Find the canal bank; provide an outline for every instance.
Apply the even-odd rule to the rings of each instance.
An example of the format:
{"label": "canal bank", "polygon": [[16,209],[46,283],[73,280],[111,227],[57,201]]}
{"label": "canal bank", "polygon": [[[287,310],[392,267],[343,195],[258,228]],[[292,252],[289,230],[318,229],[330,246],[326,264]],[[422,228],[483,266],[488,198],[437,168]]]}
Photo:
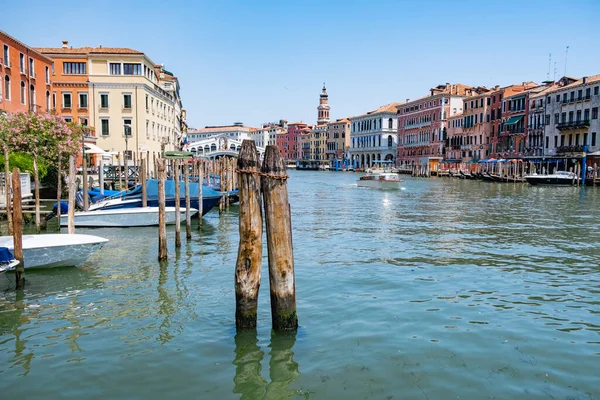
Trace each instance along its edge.
{"label": "canal bank", "polygon": [[256,334],[235,335],[233,275],[238,244],[237,205],[221,216],[215,210],[206,215],[201,233],[177,252],[174,247],[174,228],[168,227],[170,262],[157,264],[156,228],[77,230],[110,238],[110,242],[82,267],[28,273],[26,290],[18,298],[8,277],[0,277],[0,378],[5,398],[162,398],[166,395],[182,398],[430,398],[590,398],[598,398],[596,367],[600,358],[599,273],[600,257],[597,252],[600,191],[574,188],[534,187],[526,185],[493,185],[480,181],[406,178],[401,192],[356,188],[357,174],[290,171],[289,186],[293,225],[299,331],[295,337],[271,335],[265,248]]}

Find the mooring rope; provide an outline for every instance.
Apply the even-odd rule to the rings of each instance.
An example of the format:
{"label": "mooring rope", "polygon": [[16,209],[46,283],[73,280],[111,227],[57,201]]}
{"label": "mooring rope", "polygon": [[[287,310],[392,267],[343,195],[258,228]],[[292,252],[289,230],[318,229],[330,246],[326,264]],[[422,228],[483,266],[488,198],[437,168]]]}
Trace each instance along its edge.
{"label": "mooring rope", "polygon": [[259,171],[236,169],[235,171],[239,173],[251,174],[274,179],[279,180],[285,180],[289,178],[289,175],[277,175],[265,173]]}

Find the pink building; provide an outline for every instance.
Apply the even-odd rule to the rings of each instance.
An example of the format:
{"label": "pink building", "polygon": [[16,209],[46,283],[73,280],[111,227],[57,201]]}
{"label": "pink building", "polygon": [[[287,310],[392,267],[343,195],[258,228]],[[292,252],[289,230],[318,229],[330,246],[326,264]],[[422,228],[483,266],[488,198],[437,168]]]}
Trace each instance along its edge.
{"label": "pink building", "polygon": [[473,88],[462,84],[453,84],[447,83],[431,89],[429,95],[416,100],[406,102],[398,107],[398,166],[410,168],[414,165],[424,166],[429,164],[430,170],[436,171],[444,155],[447,136],[448,118],[462,112],[463,100]]}
{"label": "pink building", "polygon": [[288,123],[287,132],[282,134],[278,135],[277,140],[277,145],[281,152],[283,158],[287,160],[296,160],[301,159],[300,155],[298,138],[301,133],[303,129],[307,128],[307,124],[300,122],[296,122],[292,123]]}

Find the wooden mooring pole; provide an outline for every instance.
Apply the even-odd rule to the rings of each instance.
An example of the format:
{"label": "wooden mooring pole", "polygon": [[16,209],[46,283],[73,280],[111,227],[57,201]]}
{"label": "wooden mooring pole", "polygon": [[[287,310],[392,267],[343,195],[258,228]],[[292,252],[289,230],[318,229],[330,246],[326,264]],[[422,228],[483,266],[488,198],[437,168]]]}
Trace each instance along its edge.
{"label": "wooden mooring pole", "polygon": [[184,169],[185,193],[185,202],[186,210],[185,214],[186,226],[186,240],[188,241],[192,239],[191,230],[191,214],[190,207],[191,209],[190,191],[189,170],[189,166],[187,162]]}
{"label": "wooden mooring pole", "polygon": [[176,212],[175,221],[176,228],[175,239],[175,247],[177,248],[181,247],[181,223],[180,202],[181,198],[180,193],[180,160],[174,160],[174,168],[175,190],[175,214]]}
{"label": "wooden mooring pole", "polygon": [[159,224],[158,257],[159,262],[167,259],[167,242],[166,221],[165,198],[166,165],[166,160],[161,158],[157,160],[158,189]]}
{"label": "wooden mooring pole", "polygon": [[261,275],[262,241],[263,222],[261,204],[259,164],[255,142],[251,140],[244,140],[239,154],[239,192],[240,200],[239,223],[239,244],[235,275],[236,313],[236,329],[255,329],[257,322],[257,306]]}
{"label": "wooden mooring pole", "polygon": [[287,176],[284,163],[277,146],[269,145],[266,149],[262,169],[261,185],[264,202],[268,255],[270,291],[273,330],[295,330],[299,326],[296,311],[296,298],[292,239],[291,216],[287,186]]}
{"label": "wooden mooring pole", "polygon": [[11,177],[9,169],[9,157],[8,150],[5,146],[4,151],[4,167],[5,177],[4,175],[5,181],[5,200],[7,217],[8,231],[9,236],[13,234],[13,225],[11,207]]}
{"label": "wooden mooring pole", "polygon": [[141,176],[142,201],[142,207],[147,207],[147,174],[149,169],[147,163],[142,163],[140,172]]}
{"label": "wooden mooring pole", "polygon": [[16,289],[20,290],[24,288],[25,281],[23,252],[22,241],[22,224],[23,220],[22,213],[21,183],[20,172],[19,168],[14,168],[12,172],[13,202],[13,250],[15,259],[19,260],[19,265],[16,266]]}
{"label": "wooden mooring pole", "polygon": [[73,156],[70,156],[69,161],[69,168],[68,191],[68,234],[75,234],[75,225],[74,223],[75,211],[76,181],[75,180],[76,171],[75,168],[75,161]]}
{"label": "wooden mooring pole", "polygon": [[198,194],[197,192],[199,206],[198,204],[198,229],[201,229],[202,225],[203,205],[203,196],[202,191],[204,171],[204,164],[200,159],[198,166]]}

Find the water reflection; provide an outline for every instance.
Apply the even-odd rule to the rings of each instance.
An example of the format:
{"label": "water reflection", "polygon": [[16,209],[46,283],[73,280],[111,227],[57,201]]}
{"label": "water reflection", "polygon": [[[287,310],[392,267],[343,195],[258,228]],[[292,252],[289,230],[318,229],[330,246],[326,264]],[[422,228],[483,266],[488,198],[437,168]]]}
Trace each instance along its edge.
{"label": "water reflection", "polygon": [[259,346],[256,331],[246,331],[235,334],[235,358],[233,362],[236,367],[236,374],[234,378],[234,386],[233,393],[241,394],[241,399],[287,399],[299,394],[299,390],[294,390],[289,388],[300,376],[298,363],[294,359],[294,353],[292,349],[296,341],[296,333],[278,333],[272,332],[271,337],[270,349],[269,374],[270,382],[266,381],[261,375],[264,352]]}

